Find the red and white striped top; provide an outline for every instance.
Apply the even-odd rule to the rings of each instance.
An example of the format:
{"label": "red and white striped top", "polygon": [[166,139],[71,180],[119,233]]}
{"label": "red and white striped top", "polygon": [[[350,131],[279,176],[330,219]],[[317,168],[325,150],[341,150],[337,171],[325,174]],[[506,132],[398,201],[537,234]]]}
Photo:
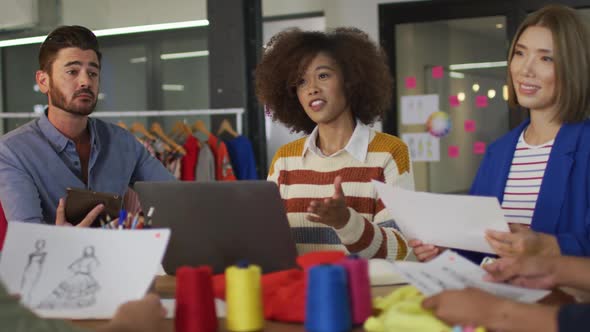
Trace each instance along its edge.
{"label": "red and white striped top", "polygon": [[502,207],[505,218],[509,223],[516,223],[530,225],[531,223],[544,174],[554,141],[553,140],[537,146],[533,146],[526,143],[522,132],[518,141],[509,173],[504,192]]}

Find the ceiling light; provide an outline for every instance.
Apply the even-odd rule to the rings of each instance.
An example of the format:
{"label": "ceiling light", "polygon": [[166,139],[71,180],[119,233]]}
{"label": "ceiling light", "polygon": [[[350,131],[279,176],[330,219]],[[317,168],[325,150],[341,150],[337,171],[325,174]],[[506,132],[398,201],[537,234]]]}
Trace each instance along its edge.
{"label": "ceiling light", "polygon": [[457,99],[461,102],[463,102],[465,100],[465,96],[466,97],[464,92],[459,92],[457,95]]}
{"label": "ceiling light", "polygon": [[478,92],[480,88],[479,84],[475,83],[476,84],[473,84],[472,88],[474,92]]}
{"label": "ceiling light", "polygon": [[147,57],[138,57],[136,58],[131,58],[130,61],[131,64],[143,63],[147,62]]}
{"label": "ceiling light", "polygon": [[[197,20],[193,21],[190,21],[167,23],[147,25],[116,28],[95,30],[93,32],[97,37],[108,36],[137,33],[185,28],[208,26],[210,22],[207,20]],[[0,47],[4,47],[22,45],[41,43],[45,40],[47,36],[35,36],[37,37],[17,38],[19,39],[4,40],[0,41]]]}
{"label": "ceiling light", "polygon": [[503,91],[503,98],[506,102],[508,99],[508,89],[507,85],[504,85],[502,89]]}
{"label": "ceiling light", "polygon": [[459,70],[478,69],[493,68],[502,67],[506,67],[507,65],[507,61],[498,61],[494,62],[489,62],[471,63],[455,64],[449,65],[449,69],[452,70]]}
{"label": "ceiling light", "polygon": [[498,29],[502,29],[504,25],[502,23],[498,23],[497,25],[496,23],[496,28]]}
{"label": "ceiling light", "polygon": [[186,58],[190,58],[208,56],[210,51],[206,50],[202,50],[204,51],[195,51],[189,52],[175,53],[161,54],[160,57],[163,60],[179,59]]}
{"label": "ceiling light", "polygon": [[162,90],[165,91],[183,91],[185,90],[185,86],[181,84],[163,84],[162,86]]}
{"label": "ceiling light", "polygon": [[450,71],[449,74],[450,77],[454,78],[463,79],[465,76],[465,74],[458,72],[456,72]]}
{"label": "ceiling light", "polygon": [[496,91],[494,89],[490,89],[489,91],[488,89],[487,95],[489,99],[491,99],[495,97],[496,95]]}

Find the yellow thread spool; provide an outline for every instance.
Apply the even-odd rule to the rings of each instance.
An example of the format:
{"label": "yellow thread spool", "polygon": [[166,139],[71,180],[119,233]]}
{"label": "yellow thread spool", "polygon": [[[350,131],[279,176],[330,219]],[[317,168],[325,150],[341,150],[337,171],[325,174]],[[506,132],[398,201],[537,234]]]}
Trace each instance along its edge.
{"label": "yellow thread spool", "polygon": [[261,270],[259,266],[255,265],[243,266],[245,267],[232,266],[228,267],[225,272],[226,280],[226,296],[227,312],[226,323],[227,329],[231,331],[242,332],[255,331],[262,330],[264,323],[261,284]]}

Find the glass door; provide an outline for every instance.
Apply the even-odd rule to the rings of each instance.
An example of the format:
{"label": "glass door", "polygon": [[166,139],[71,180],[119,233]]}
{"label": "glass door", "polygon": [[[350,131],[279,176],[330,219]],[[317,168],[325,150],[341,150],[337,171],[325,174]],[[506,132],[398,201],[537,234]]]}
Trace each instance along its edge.
{"label": "glass door", "polygon": [[395,29],[395,50],[398,112],[397,116],[398,134],[408,145],[411,153],[417,190],[442,193],[463,193],[467,192],[478,168],[487,145],[509,130],[509,115],[506,99],[506,53],[508,45],[506,35],[506,19],[502,16],[491,16],[474,18],[445,20],[422,23],[396,24]]}

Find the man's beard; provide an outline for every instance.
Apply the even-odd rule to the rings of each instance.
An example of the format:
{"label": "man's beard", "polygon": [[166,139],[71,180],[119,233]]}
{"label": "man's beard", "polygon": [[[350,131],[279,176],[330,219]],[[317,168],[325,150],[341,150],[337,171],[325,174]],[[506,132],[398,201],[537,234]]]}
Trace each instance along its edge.
{"label": "man's beard", "polygon": [[[91,114],[94,110],[97,103],[97,99],[94,94],[90,89],[81,89],[75,92],[72,97],[72,99],[68,104],[66,97],[56,85],[52,83],[52,87],[49,92],[52,104],[54,106],[61,109],[70,114],[86,116]],[[85,103],[79,106],[75,105],[74,100],[78,95],[83,93],[91,95],[94,100],[91,104]]]}

